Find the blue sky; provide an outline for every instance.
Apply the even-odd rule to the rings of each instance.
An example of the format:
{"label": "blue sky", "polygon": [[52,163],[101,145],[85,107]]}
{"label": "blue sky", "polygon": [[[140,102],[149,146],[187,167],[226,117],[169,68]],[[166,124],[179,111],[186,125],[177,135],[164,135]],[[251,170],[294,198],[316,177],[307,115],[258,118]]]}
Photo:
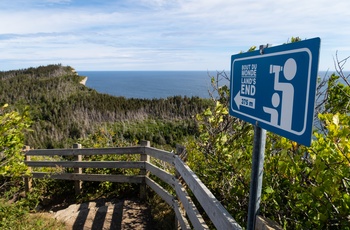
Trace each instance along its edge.
{"label": "blue sky", "polygon": [[[247,49],[251,46],[265,44],[279,45],[288,42],[289,37],[298,36],[303,39],[321,37],[320,70],[334,70],[334,60],[337,51],[339,60],[350,56],[350,0],[331,1],[327,0],[307,0],[303,1],[287,0],[160,0],[16,0],[7,1],[0,1],[0,70],[18,69],[58,63],[71,66],[77,70],[230,70],[230,56]],[[349,62],[344,66],[349,70]]]}

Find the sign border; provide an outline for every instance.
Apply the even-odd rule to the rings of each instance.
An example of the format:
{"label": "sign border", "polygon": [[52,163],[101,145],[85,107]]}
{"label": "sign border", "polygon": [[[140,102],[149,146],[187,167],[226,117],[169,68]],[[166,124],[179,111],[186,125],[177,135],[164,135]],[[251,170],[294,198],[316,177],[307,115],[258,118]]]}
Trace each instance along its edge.
{"label": "sign border", "polygon": [[[279,135],[291,140],[307,146],[311,145],[313,127],[314,123],[315,110],[319,59],[320,57],[321,40],[318,36],[314,38],[308,39],[302,41],[269,47],[262,50],[258,50],[231,55],[230,91],[229,112],[230,115]],[[305,60],[305,65],[307,62],[307,65],[302,73],[302,77],[307,78],[304,84],[305,88],[305,105],[304,105],[298,109],[305,109],[303,117],[298,120],[302,126],[296,130],[290,129],[285,129],[262,118],[258,112],[253,109],[250,113],[250,110],[240,110],[235,101],[235,96],[241,93],[237,89],[235,82],[234,66],[236,62],[241,61],[251,60],[271,57],[289,54],[297,54],[300,53],[306,53],[310,60]],[[238,72],[237,77],[242,77]],[[296,122],[294,118],[292,122]]]}
{"label": "sign border", "polygon": [[[291,50],[283,51],[255,56],[246,57],[235,59],[232,63],[231,75],[231,79],[233,79],[234,62],[239,61],[253,59],[264,58],[272,56],[285,55],[283,54],[297,53],[304,52],[308,53],[309,57],[309,62],[308,73],[306,98],[305,109],[303,128],[300,132],[293,130],[288,131],[284,130],[286,132],[292,133],[299,136],[304,134],[306,130],[308,113],[309,102],[310,84],[311,79],[312,55],[310,49],[306,48],[298,48],[300,49],[295,49]],[[248,117],[251,119],[255,120],[282,130],[279,126],[269,123],[262,119],[242,112],[238,110],[233,109],[234,97],[235,96],[230,96],[230,110],[235,113],[242,114],[240,115]],[[233,90],[233,80],[231,83],[231,87]]]}

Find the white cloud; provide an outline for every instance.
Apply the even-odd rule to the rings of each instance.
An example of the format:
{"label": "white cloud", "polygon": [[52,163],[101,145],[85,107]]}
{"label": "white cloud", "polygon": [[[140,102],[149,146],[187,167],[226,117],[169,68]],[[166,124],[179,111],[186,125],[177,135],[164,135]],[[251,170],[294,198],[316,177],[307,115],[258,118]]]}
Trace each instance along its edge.
{"label": "white cloud", "polygon": [[66,4],[72,2],[72,0],[46,0],[42,2],[46,2],[49,3],[62,4]]}
{"label": "white cloud", "polygon": [[72,0],[49,0],[43,1],[35,0],[21,1],[15,0],[8,4],[0,3],[0,62],[12,65],[7,68],[23,67],[29,63],[60,60],[78,69],[77,65],[82,69],[126,69],[229,69],[230,55],[243,51],[254,45],[269,43],[276,45],[286,42],[292,36],[299,36],[303,38],[321,37],[322,42],[320,64],[320,69],[333,68],[333,55],[338,50],[349,56],[349,45],[347,40],[350,34],[346,29],[350,23],[350,1],[342,0],[330,4],[324,0],[310,0],[300,3],[288,0],[281,1],[223,0],[204,0],[200,1],[188,0],[132,0],[120,2],[104,1],[86,1],[83,6]]}

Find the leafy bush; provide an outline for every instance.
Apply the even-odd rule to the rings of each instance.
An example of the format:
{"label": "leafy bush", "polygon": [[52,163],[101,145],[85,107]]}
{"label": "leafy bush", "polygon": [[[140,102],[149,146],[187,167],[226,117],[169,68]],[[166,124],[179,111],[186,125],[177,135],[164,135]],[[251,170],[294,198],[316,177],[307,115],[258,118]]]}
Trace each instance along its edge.
{"label": "leafy bush", "polygon": [[0,158],[1,162],[0,169],[0,175],[3,177],[8,177],[17,178],[23,176],[26,172],[27,168],[23,161],[24,157],[22,152],[24,136],[24,132],[28,129],[30,125],[30,121],[28,117],[28,110],[26,110],[21,114],[15,111],[5,111],[8,106],[6,103],[0,110]]}
{"label": "leafy bush", "polygon": [[[349,144],[348,140],[350,129],[349,125],[350,117],[346,115],[334,114],[320,114],[319,116],[321,121],[325,122],[326,136],[315,131],[315,139],[310,147],[299,146],[294,142],[289,141],[284,138],[279,138],[280,140],[275,146],[266,153],[264,176],[264,187],[261,210],[262,214],[269,216],[277,221],[286,228],[301,229],[343,229],[350,228],[349,216],[350,210],[350,204],[349,193],[350,183],[349,179],[350,171]],[[284,149],[275,154],[271,154],[272,150],[278,146]]]}
{"label": "leafy bush", "polygon": [[27,166],[24,163],[24,156],[22,151],[23,145],[24,136],[24,132],[28,130],[31,122],[28,117],[28,110],[26,109],[21,113],[14,111],[9,110],[8,105],[6,104],[0,108],[0,193],[4,196],[13,198],[11,196],[17,197],[20,192],[20,189],[23,188],[22,180],[22,176],[29,174]]}
{"label": "leafy bush", "polygon": [[24,229],[64,229],[62,224],[58,224],[54,220],[50,220],[39,217],[34,219],[29,213],[31,209],[36,207],[39,201],[40,193],[36,192],[30,193],[24,198],[23,193],[24,188],[22,178],[25,175],[29,175],[28,167],[24,163],[24,155],[22,151],[24,144],[24,135],[27,130],[28,132],[31,122],[26,108],[22,113],[10,110],[7,103],[0,108],[0,184],[2,199],[0,199],[0,229],[12,229],[17,230]]}

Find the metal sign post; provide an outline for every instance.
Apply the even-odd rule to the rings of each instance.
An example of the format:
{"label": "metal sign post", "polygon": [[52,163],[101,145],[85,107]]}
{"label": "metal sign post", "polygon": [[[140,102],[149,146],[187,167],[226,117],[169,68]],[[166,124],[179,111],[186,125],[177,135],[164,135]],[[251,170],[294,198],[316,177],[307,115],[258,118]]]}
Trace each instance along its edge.
{"label": "metal sign post", "polygon": [[253,152],[252,167],[249,198],[248,214],[248,218],[247,229],[251,230],[255,229],[256,216],[258,215],[261,196],[263,176],[263,171],[264,157],[266,138],[266,130],[259,127],[258,121],[254,128],[254,141]]}

